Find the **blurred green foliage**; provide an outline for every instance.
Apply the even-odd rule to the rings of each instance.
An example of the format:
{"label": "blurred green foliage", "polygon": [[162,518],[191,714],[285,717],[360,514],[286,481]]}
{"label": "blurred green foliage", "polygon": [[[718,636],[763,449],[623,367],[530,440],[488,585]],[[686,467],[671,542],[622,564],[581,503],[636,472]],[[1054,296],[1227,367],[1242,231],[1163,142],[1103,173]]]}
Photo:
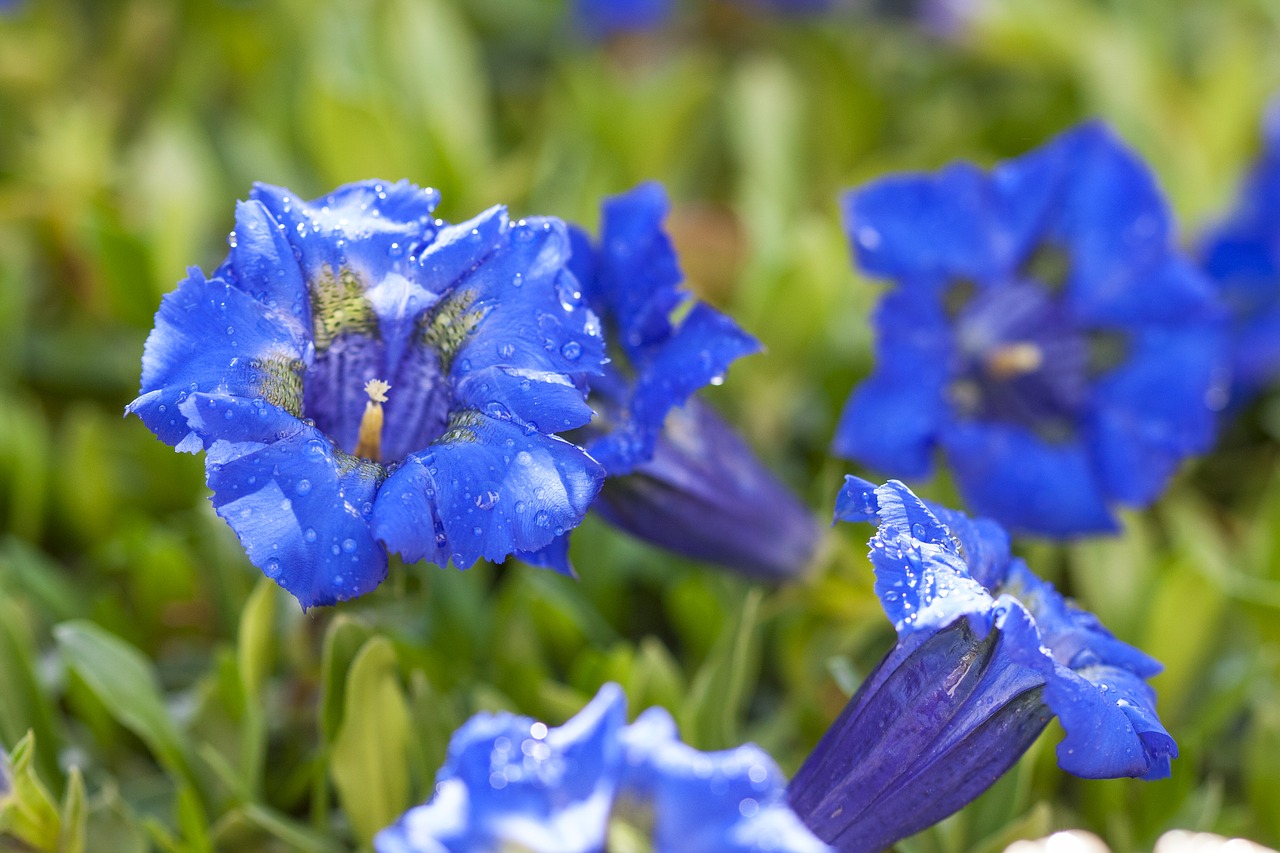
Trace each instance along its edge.
{"label": "blurred green foliage", "polygon": [[[1259,111],[1280,80],[1280,7],[1270,0],[988,0],[971,27],[947,40],[862,10],[787,22],[746,13],[729,0],[690,7],[661,35],[596,46],[577,39],[550,0],[31,0],[0,19],[0,726],[12,791],[0,799],[0,850],[355,850],[404,807],[428,796],[451,731],[475,710],[509,708],[555,723],[570,717],[605,679],[625,686],[633,708],[668,706],[693,745],[715,749],[753,738],[792,772],[891,641],[863,554],[868,531],[845,525],[829,534],[805,582],[768,590],[650,549],[590,520],[573,541],[580,582],[516,564],[457,571],[393,565],[391,580],[364,600],[307,614],[255,571],[205,500],[200,459],[173,453],[120,411],[135,394],[143,342],[160,298],[192,263],[211,269],[252,180],[284,184],[310,198],[350,179],[405,177],[443,191],[442,216],[461,219],[495,202],[594,225],[599,199],[649,177],[663,181],[677,202],[670,224],[693,289],[733,314],[768,346],[709,396],[820,515],[828,512],[845,465],[825,453],[841,402],[870,364],[868,313],[878,290],[851,270],[835,202],[840,191],[887,170],[932,168],[961,156],[986,163],[1027,150],[1077,120],[1100,115],[1151,160],[1190,235],[1225,206],[1256,145]],[[1156,509],[1127,517],[1124,536],[1065,547],[1025,544],[1029,561],[1096,612],[1118,635],[1162,658],[1161,713],[1183,749],[1168,782],[1086,782],[1056,770],[1052,730],[995,789],[958,815],[900,846],[907,853],[1001,850],[1008,841],[1074,825],[1100,832],[1117,851],[1141,850],[1174,825],[1280,843],[1280,397],[1240,414],[1215,454],[1191,467]]]}

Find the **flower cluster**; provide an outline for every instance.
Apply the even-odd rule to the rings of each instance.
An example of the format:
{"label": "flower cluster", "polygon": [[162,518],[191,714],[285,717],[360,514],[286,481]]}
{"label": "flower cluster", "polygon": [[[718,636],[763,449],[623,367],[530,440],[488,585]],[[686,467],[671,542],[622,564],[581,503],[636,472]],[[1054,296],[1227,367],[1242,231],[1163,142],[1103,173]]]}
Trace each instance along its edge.
{"label": "flower cluster", "polygon": [[586,424],[592,415],[573,377],[600,371],[604,349],[596,319],[577,299],[577,285],[566,266],[570,243],[563,223],[548,218],[511,222],[501,206],[455,226],[432,217],[439,194],[407,184],[365,181],[307,203],[281,188],[259,185],[237,210],[228,259],[208,278],[197,269],[163,301],[145,351],[140,395],[128,408],[163,440],[184,452],[204,451],[214,507],[239,536],[251,560],[308,607],[358,596],[378,585],[387,573],[387,552],[465,568],[481,557],[498,561],[514,551],[541,549],[580,520],[599,489],[604,471],[579,448],[553,435]]}
{"label": "flower cluster", "polygon": [[1205,236],[1202,251],[1202,267],[1217,284],[1231,319],[1230,354],[1234,400],[1245,400],[1269,384],[1280,374],[1280,101],[1272,104],[1264,123],[1264,151],[1247,178],[1233,214]]}
{"label": "flower cluster", "polygon": [[836,519],[877,523],[869,554],[876,573],[876,592],[898,635],[898,643],[860,688],[792,781],[789,790],[793,808],[818,836],[842,851],[876,851],[951,814],[986,789],[1014,763],[1056,713],[1067,735],[1056,751],[1061,768],[1085,778],[1165,778],[1178,748],[1155,714],[1155,696],[1145,680],[1161,670],[1158,662],[1115,638],[1092,614],[1075,607],[1010,553],[1007,534],[995,523],[926,504],[896,480],[879,487],[850,476],[837,502]]}
{"label": "flower cluster", "polygon": [[[777,580],[795,576],[805,567],[817,541],[817,527],[809,511],[756,458],[744,441],[710,408],[692,396],[707,385],[720,383],[729,365],[738,358],[758,351],[761,346],[729,317],[682,291],[683,278],[671,241],[662,226],[669,206],[662,187],[649,182],[603,202],[599,240],[574,227],[570,232],[574,252],[570,264],[581,287],[583,301],[601,318],[612,359],[601,374],[585,378],[598,419],[581,436],[587,450],[609,474],[595,508],[604,518],[632,534],[680,554],[719,563],[751,576]],[[564,539],[530,559],[545,564],[567,566]],[[688,307],[678,324],[671,316]]]}
{"label": "flower cluster", "polygon": [[680,742],[671,716],[660,708],[649,709],[630,725],[626,725],[626,699],[619,686],[609,684],[575,717],[558,729],[512,714],[477,715],[454,733],[445,765],[438,774],[434,799],[411,810],[374,840],[378,853],[435,853],[450,850],[494,850],[516,848],[534,853],[586,853],[618,847],[607,842],[619,837],[638,836],[643,843],[628,848],[684,851],[690,853],[815,853],[829,849],[809,832],[786,804],[783,778],[771,759],[752,744],[718,753],[703,753]]}
{"label": "flower cluster", "polygon": [[1211,285],[1173,249],[1170,213],[1148,169],[1103,126],[1089,123],[989,172],[961,163],[934,174],[884,177],[848,195],[844,202],[848,230],[863,270],[896,282],[877,309],[877,365],[871,377],[853,393],[839,424],[833,448],[840,454],[897,476],[924,477],[931,471],[934,448],[942,449],[969,506],[1015,529],[1057,536],[1115,529],[1112,503],[1141,506],[1155,500],[1182,459],[1208,448],[1224,398],[1221,314]]}

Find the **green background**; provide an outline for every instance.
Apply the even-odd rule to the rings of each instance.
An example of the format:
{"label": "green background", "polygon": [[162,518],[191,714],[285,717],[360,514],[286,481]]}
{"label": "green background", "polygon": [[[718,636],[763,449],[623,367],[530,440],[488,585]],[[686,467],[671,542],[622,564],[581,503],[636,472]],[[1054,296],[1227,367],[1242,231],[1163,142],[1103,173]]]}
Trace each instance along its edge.
{"label": "green background", "polygon": [[[451,730],[477,709],[511,709],[559,724],[610,679],[626,686],[633,713],[657,703],[674,712],[689,743],[708,750],[756,740],[791,774],[892,639],[864,556],[869,529],[845,524],[827,532],[804,582],[772,590],[646,547],[590,519],[573,541],[580,582],[514,563],[465,571],[393,564],[390,581],[363,600],[307,613],[255,570],[207,502],[201,458],[176,454],[121,411],[136,393],[142,347],[160,299],[192,264],[211,270],[224,255],[235,202],[259,179],[313,198],[349,180],[406,178],[442,190],[441,217],[459,220],[501,201],[516,214],[556,214],[594,227],[601,198],[653,177],[676,201],[670,224],[692,290],[732,314],[767,346],[705,395],[824,520],[847,465],[826,452],[843,399],[871,364],[868,314],[880,287],[853,272],[837,209],[839,193],[883,172],[1016,156],[1083,118],[1102,117],[1150,161],[1181,220],[1186,239],[1226,209],[1257,146],[1260,112],[1280,78],[1280,4],[1263,0],[987,0],[968,30],[948,39],[859,8],[801,21],[748,13],[732,2],[688,4],[660,34],[597,45],[575,36],[561,4],[547,0],[82,0],[32,0],[0,21],[0,746],[9,751],[14,791],[0,807],[0,850],[353,850],[429,791]],[[1114,632],[1163,660],[1159,712],[1183,750],[1167,782],[1081,781],[1061,774],[1053,759],[1056,723],[1011,774],[963,813],[899,846],[906,853],[987,851],[1064,826],[1093,829],[1118,851],[1142,850],[1175,825],[1280,843],[1280,479],[1274,475],[1280,404],[1266,398],[1239,414],[1213,455],[1188,466],[1156,508],[1126,515],[1124,536],[1066,546],[1019,543],[1032,566],[1095,611]],[[952,501],[945,480],[925,491]]]}

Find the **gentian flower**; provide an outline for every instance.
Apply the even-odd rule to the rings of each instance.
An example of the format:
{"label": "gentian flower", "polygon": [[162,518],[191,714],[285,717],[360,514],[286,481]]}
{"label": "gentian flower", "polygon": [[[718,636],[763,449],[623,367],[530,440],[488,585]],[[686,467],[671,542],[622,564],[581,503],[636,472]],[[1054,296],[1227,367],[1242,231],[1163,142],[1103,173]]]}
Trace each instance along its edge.
{"label": "gentian flower", "polygon": [[[720,383],[733,360],[761,349],[759,343],[724,314],[697,300],[690,307],[675,252],[661,225],[669,209],[665,193],[658,184],[648,183],[603,202],[599,243],[593,244],[586,233],[572,228],[573,254],[571,261],[585,301],[603,321],[612,359],[601,376],[590,377],[590,402],[600,416],[581,439],[585,447],[609,474],[594,508],[601,516],[637,537],[687,556],[723,564],[746,574],[775,580],[793,576],[805,566],[817,541],[817,525],[799,500],[758,461],[747,445],[709,408],[692,397],[701,387]],[[532,560],[563,564],[565,544],[562,539]],[[688,308],[679,324],[671,321],[673,311]]]}
{"label": "gentian flower", "polygon": [[1056,138],[1042,148],[985,173],[970,164],[954,164],[935,174],[886,177],[844,197],[846,224],[861,268],[896,282],[877,309],[877,363],[874,372],[852,395],[837,428],[835,452],[899,477],[928,476],[935,448],[942,448],[962,494],[974,510],[1015,529],[1056,536],[1115,529],[1112,503],[1143,507],[1157,497],[1183,458],[1208,449],[1224,396],[1221,313],[1211,285],[1172,248],[1171,216],[1149,170],[1101,124],[1086,124]]}
{"label": "gentian flower", "polygon": [[1216,283],[1229,312],[1233,400],[1243,402],[1270,384],[1280,373],[1280,100],[1272,104],[1264,120],[1264,147],[1259,160],[1247,176],[1235,210],[1205,237],[1202,250],[1203,268]]}
{"label": "gentian flower", "polygon": [[1157,662],[1112,636],[1093,615],[1076,607],[1009,553],[1008,537],[996,523],[925,504],[898,481],[878,487],[850,476],[837,501],[836,519],[879,523],[869,553],[876,575],[875,590],[898,635],[897,644],[862,685],[790,783],[791,806],[817,835],[841,851],[877,851],[947,816],[978,796],[1014,763],[1056,713],[1067,734],[1056,750],[1060,767],[1082,778],[1166,777],[1178,748],[1156,716],[1154,694],[1145,680],[1161,670]]}
{"label": "gentian flower", "polygon": [[575,21],[580,30],[592,39],[599,40],[631,33],[658,29],[666,23],[673,11],[673,0],[575,0],[573,10]]}
{"label": "gentian flower", "polygon": [[141,395],[129,406],[159,438],[181,451],[205,450],[207,479],[215,508],[238,535],[251,561],[308,607],[350,598],[372,590],[386,575],[388,548],[406,558],[467,567],[480,558],[499,560],[516,550],[537,549],[579,522],[598,489],[604,471],[579,448],[552,434],[584,425],[592,415],[572,377],[599,371],[603,354],[598,322],[577,300],[565,227],[551,218],[510,221],[500,206],[456,226],[432,218],[439,194],[407,183],[365,182],[347,185],[311,203],[278,188],[259,184],[238,208],[228,258],[209,278],[196,269],[163,301],[144,352]]}
{"label": "gentian flower", "polygon": [[619,686],[609,684],[575,717],[557,729],[514,714],[477,715],[455,732],[431,802],[412,809],[374,839],[377,853],[432,853],[449,850],[526,850],[532,853],[588,853],[608,849],[607,841],[618,832],[641,836],[657,850],[679,850],[683,853],[815,853],[828,849],[809,832],[786,804],[783,778],[771,759],[752,744],[718,753],[702,753],[678,741],[673,720],[663,709],[651,709],[626,726],[626,699]]}

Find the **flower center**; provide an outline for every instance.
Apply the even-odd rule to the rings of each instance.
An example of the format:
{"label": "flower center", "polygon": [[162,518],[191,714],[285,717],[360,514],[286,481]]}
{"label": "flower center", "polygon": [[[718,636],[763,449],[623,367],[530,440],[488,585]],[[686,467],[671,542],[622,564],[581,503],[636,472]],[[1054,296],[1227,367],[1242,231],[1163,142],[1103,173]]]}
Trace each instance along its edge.
{"label": "flower center", "polygon": [[1022,282],[983,289],[958,308],[956,324],[959,358],[950,391],[951,400],[960,417],[1015,423],[1029,428],[1046,440],[1067,440],[1074,434],[1075,424],[1089,394],[1091,348],[1088,333],[1076,326],[1059,297],[1037,284]]}
{"label": "flower center", "polygon": [[[447,431],[454,395],[448,377],[456,356],[483,316],[473,308],[475,293],[464,289],[434,294],[394,270],[372,283],[368,274],[344,266],[336,272],[326,266],[309,281],[316,358],[303,379],[303,412],[345,452],[387,466],[435,442]],[[391,386],[397,389],[396,395],[386,395]]]}
{"label": "flower center", "polygon": [[369,398],[360,423],[357,443],[354,455],[375,462],[381,462],[381,440],[384,422],[383,403],[387,402],[386,392],[390,389],[390,385],[381,379],[372,379],[365,384],[364,389]]}

